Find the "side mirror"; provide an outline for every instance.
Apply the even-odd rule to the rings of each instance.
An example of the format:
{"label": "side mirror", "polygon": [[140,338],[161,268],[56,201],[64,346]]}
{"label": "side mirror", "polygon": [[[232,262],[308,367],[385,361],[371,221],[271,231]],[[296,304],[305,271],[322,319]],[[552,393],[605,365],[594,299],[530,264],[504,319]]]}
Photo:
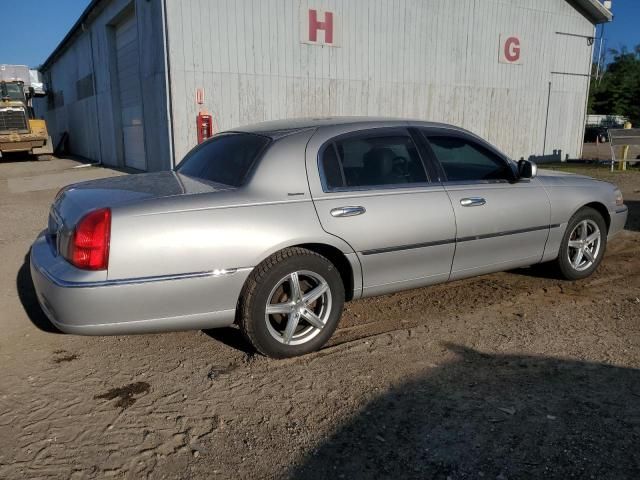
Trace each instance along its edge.
{"label": "side mirror", "polygon": [[534,162],[527,160],[521,159],[518,163],[518,170],[520,178],[530,179],[536,177],[537,173],[537,166]]}

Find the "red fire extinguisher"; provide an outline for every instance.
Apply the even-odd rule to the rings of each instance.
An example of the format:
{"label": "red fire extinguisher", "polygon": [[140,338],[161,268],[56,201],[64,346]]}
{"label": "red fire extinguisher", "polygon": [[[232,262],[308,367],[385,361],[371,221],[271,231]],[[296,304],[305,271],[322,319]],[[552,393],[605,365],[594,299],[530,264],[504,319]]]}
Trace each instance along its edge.
{"label": "red fire extinguisher", "polygon": [[198,142],[199,144],[213,136],[213,132],[212,117],[210,114],[203,112],[199,112],[197,116],[197,126]]}

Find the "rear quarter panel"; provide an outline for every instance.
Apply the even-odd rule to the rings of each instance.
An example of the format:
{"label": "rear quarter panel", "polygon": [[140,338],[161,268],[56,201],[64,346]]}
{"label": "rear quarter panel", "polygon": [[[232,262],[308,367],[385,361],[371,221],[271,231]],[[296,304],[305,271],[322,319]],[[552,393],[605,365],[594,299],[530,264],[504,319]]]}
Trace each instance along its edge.
{"label": "rear quarter panel", "polygon": [[178,196],[118,207],[113,209],[111,248],[108,275],[109,279],[118,279],[210,271],[221,269],[252,268],[276,251],[290,246],[308,243],[321,243],[334,246],[346,254],[355,254],[345,242],[325,232],[321,227],[310,195],[304,156],[306,144],[313,131],[307,131],[276,141],[269,149],[256,168],[245,187],[220,192]]}

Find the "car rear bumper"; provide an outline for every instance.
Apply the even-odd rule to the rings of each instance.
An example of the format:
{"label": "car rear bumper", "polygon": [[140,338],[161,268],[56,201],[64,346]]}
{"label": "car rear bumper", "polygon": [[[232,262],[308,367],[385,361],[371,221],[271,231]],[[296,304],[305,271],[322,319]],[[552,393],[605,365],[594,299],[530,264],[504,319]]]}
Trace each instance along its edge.
{"label": "car rear bumper", "polygon": [[243,285],[251,269],[240,269],[222,274],[211,272],[119,280],[108,280],[70,281],[63,271],[75,268],[54,252],[42,234],[31,247],[30,260],[31,275],[39,303],[47,316],[56,327],[64,332],[83,335],[111,335],[214,328],[228,326],[234,322],[236,303]]}
{"label": "car rear bumper", "polygon": [[608,238],[612,237],[624,229],[626,222],[628,214],[628,208],[625,204],[611,213],[611,221],[609,229]]}

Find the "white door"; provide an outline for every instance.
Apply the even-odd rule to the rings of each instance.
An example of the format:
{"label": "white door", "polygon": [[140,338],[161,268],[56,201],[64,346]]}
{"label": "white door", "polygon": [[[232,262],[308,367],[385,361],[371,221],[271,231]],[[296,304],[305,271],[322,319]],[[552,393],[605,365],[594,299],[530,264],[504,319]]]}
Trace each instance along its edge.
{"label": "white door", "polygon": [[123,139],[123,149],[125,166],[141,170],[146,170],[146,158],[145,153],[141,82],[139,70],[139,57],[137,23],[135,15],[131,15],[117,26],[115,31],[116,43],[117,80],[119,93],[119,101]]}
{"label": "white door", "polygon": [[592,55],[592,47],[587,35],[556,33],[554,41],[553,62],[550,78],[551,82],[548,101],[548,112],[544,151],[545,156],[555,156],[557,160],[563,160],[567,157],[572,158],[578,158],[582,152],[582,147],[584,131],[583,127],[585,121],[587,94],[589,86]]}
{"label": "white door", "polygon": [[582,151],[583,129],[574,127],[584,124],[586,103],[584,98],[588,88],[589,77],[556,74],[552,74],[551,88],[549,96],[549,102],[545,148],[544,156],[555,156],[557,161],[564,160],[567,156],[572,159],[579,157]]}

